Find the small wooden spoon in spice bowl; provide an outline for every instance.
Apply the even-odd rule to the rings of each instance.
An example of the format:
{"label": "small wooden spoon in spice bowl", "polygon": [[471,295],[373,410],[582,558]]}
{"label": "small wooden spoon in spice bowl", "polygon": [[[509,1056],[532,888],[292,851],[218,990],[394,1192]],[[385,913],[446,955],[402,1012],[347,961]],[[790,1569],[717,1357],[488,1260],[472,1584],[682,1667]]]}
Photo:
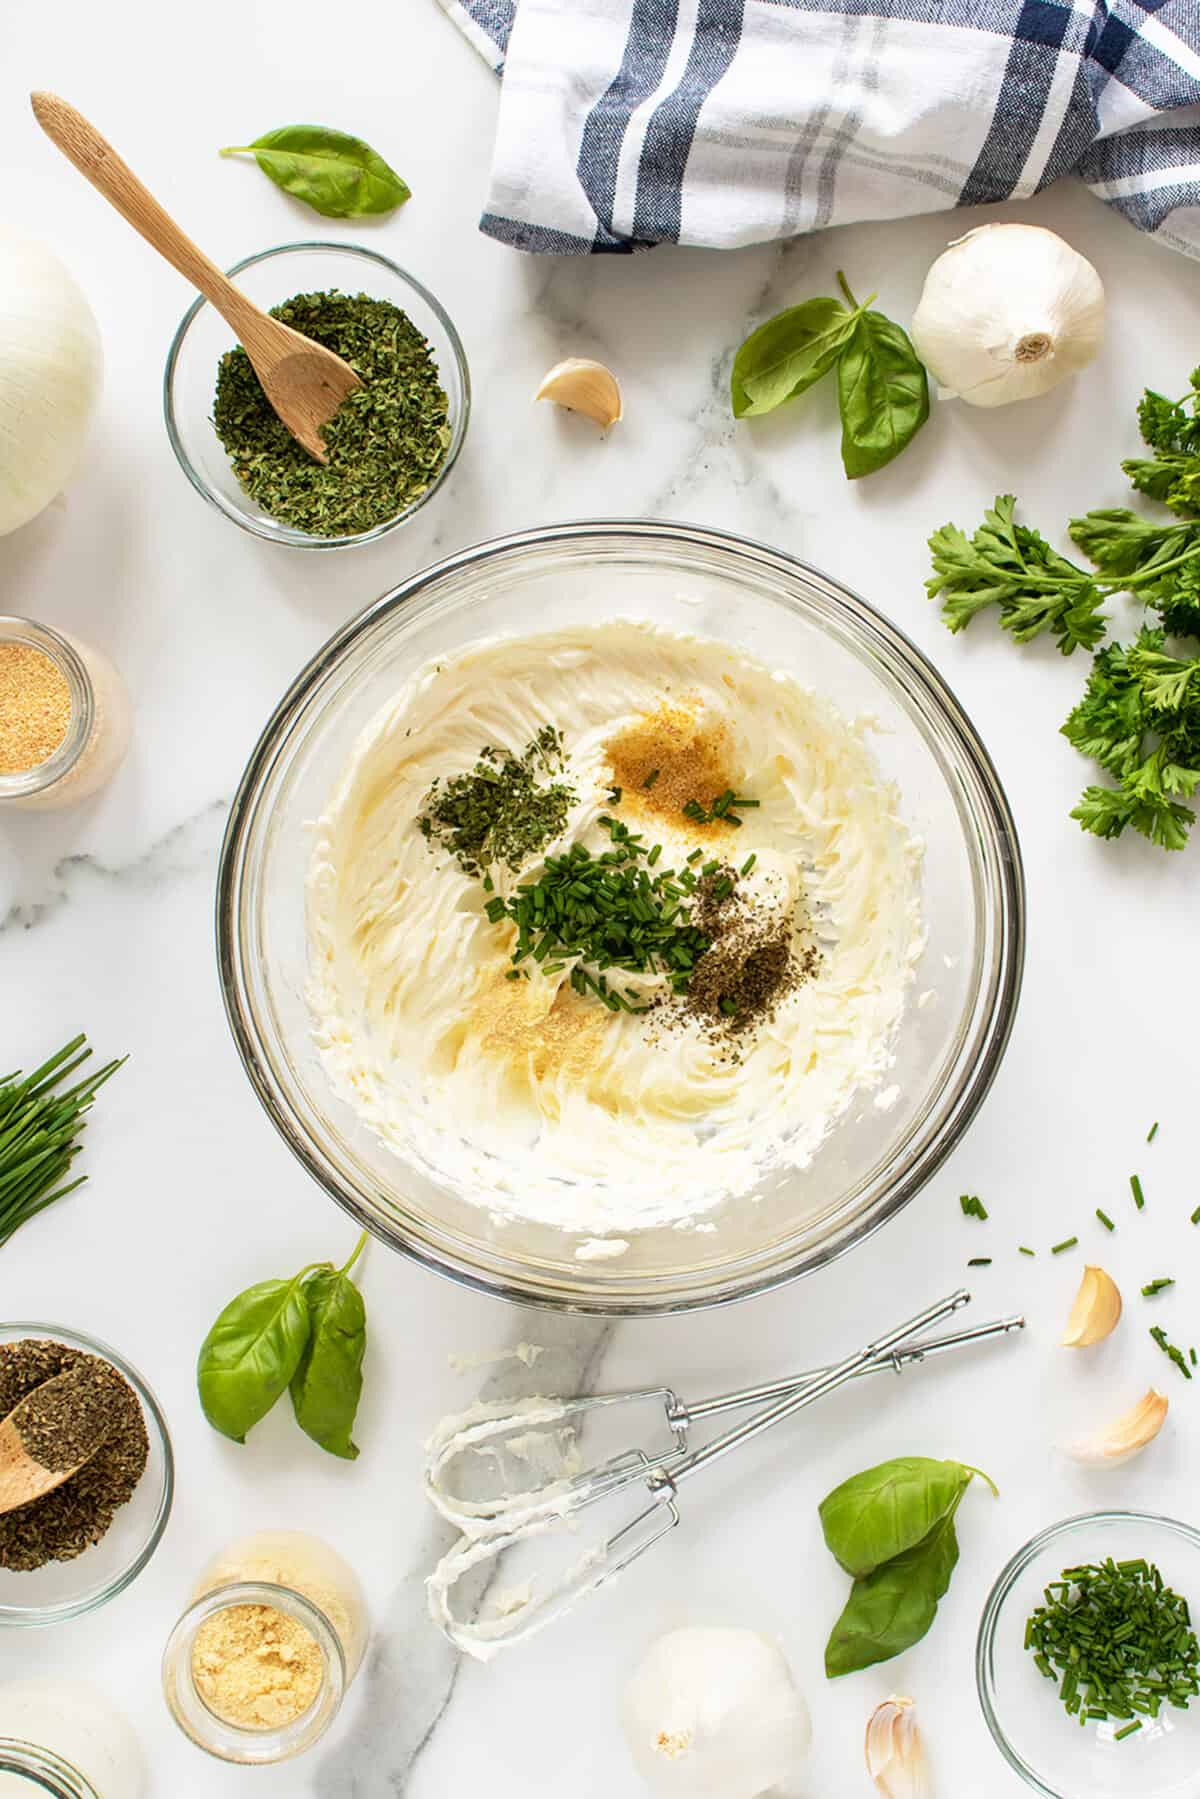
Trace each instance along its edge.
{"label": "small wooden spoon in spice bowl", "polygon": [[83,1467],[111,1434],[116,1415],[112,1403],[114,1370],[89,1358],[34,1388],[0,1423],[0,1516],[32,1502],[63,1484]]}
{"label": "small wooden spoon in spice bowl", "polygon": [[353,368],[335,353],[258,309],[191,241],[94,127],[76,110],[56,95],[37,91],[30,96],[36,121],[62,152],[131,225],[208,299],[226,320],[245,349],[269,403],[293,436],[318,462],[327,460],[322,431],[349,393],[363,384]]}

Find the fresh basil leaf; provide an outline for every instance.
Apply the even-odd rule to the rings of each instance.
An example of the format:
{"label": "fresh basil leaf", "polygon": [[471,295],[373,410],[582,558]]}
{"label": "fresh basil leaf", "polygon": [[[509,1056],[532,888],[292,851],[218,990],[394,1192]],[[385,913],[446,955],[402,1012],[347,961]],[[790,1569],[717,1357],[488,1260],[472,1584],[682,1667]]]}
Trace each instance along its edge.
{"label": "fresh basil leaf", "polygon": [[888,1460],[843,1482],[820,1503],[819,1514],[826,1544],[845,1571],[855,1576],[864,1576],[921,1542],[941,1518],[953,1511],[973,1476],[973,1471],[959,1462],[917,1457]]}
{"label": "fresh basil leaf", "polygon": [[202,1344],[198,1360],[197,1377],[200,1400],[206,1419],[216,1430],[238,1442],[244,1442],[247,1432],[264,1417],[288,1386],[304,1353],[310,1330],[309,1306],[303,1285],[307,1270],[290,1280],[271,1280],[249,1287],[223,1309]]}
{"label": "fresh basil leaf", "polygon": [[362,1389],[362,1366],[366,1344],[366,1314],[361,1292],[346,1272],[322,1268],[309,1276],[305,1286],[312,1322],[310,1337],[290,1384],[295,1418],[305,1433],[329,1453],[350,1461],[360,1454],[351,1434]]}
{"label": "fresh basil leaf", "polygon": [[865,476],[886,465],[905,448],[929,416],[928,378],[905,331],[878,311],[865,311],[858,317],[838,364],[838,396],[843,427],[842,456],[845,471],[850,480]]}
{"label": "fresh basil leaf", "polygon": [[856,316],[833,298],[816,298],[785,310],[756,329],[737,350],[731,377],[731,399],[735,417],[764,415],[807,389],[828,371],[850,337]]}
{"label": "fresh basil leaf", "polygon": [[959,1554],[954,1518],[957,1502],[921,1542],[854,1582],[849,1598],[829,1638],[825,1652],[825,1672],[831,1679],[893,1658],[923,1638],[934,1620],[940,1599],[946,1594]]}
{"label": "fresh basil leaf", "polygon": [[388,213],[410,199],[410,188],[379,154],[359,138],[327,127],[304,123],[275,129],[245,145],[222,148],[221,155],[253,153],[259,167],[276,185],[326,217],[349,218]]}

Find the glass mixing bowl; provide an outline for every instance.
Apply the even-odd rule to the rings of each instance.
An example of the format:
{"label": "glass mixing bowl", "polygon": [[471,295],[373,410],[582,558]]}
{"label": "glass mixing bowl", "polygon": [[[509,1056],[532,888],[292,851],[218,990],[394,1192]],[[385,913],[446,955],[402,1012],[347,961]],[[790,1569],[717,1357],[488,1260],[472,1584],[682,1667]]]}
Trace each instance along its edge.
{"label": "glass mixing bowl", "polygon": [[350,244],[314,241],[287,244],[252,255],[232,267],[227,274],[254,303],[267,310],[299,294],[333,289],[389,301],[401,309],[429,342],[449,404],[450,439],[445,458],[429,486],[398,514],[366,532],[318,537],[286,525],[265,513],[241,486],[211,421],[219,358],[237,342],[230,327],[207,299],[197,298],[182,319],[168,354],[163,391],[165,421],[170,442],[182,469],[201,496],[242,529],[267,540],[300,549],[330,550],[373,542],[407,521],[436,494],[450,473],[462,447],[470,412],[470,384],[466,355],[456,328],[440,302],[414,277],[377,251]]}
{"label": "glass mixing bowl", "polygon": [[[363,1227],[426,1265],[491,1293],[526,1303],[613,1314],[673,1311],[748,1295],[827,1263],[899,1212],[952,1150],[991,1084],[1010,1032],[1024,961],[1024,888],[1014,825],[994,769],[955,697],[902,634],[849,590],[782,553],[732,536],[679,524],[604,522],[546,527],[476,546],[417,575],[378,600],[333,637],[294,682],[266,727],[234,798],[218,881],[218,955],[227,1011],[246,1070],[269,1116],[310,1173]],[[305,886],[312,820],[321,813],[362,729],[418,667],[483,637],[562,628],[616,615],[637,615],[666,627],[716,637],[769,664],[798,673],[849,717],[869,713],[880,723],[875,754],[899,788],[904,819],[926,842],[925,949],[896,1045],[897,1104],[886,1111],[867,1101],[848,1110],[807,1169],[767,1175],[755,1191],[708,1214],[706,1235],[662,1227],[637,1234],[620,1260],[578,1262],[575,1239],[550,1226],[495,1221],[467,1193],[431,1178],[387,1147],[333,1094],[312,1038],[306,998]]]}
{"label": "glass mixing bowl", "polygon": [[1043,1601],[1044,1588],[1067,1568],[1112,1559],[1145,1559],[1159,1568],[1168,1586],[1190,1602],[1194,1622],[1200,1602],[1200,1532],[1189,1525],[1150,1513],[1111,1511],[1075,1516],[1046,1529],[1023,1547],[1002,1571],[985,1605],[977,1643],[976,1672],[981,1705],[991,1733],[1006,1761],[1042,1799],[1185,1799],[1200,1799],[1200,1700],[1185,1711],[1164,1705],[1157,1720],[1143,1719],[1141,1729],[1118,1742],[1120,1722],[1094,1721],[1084,1728],[1064,1711],[1054,1684],[1040,1673],[1023,1645],[1027,1618]]}

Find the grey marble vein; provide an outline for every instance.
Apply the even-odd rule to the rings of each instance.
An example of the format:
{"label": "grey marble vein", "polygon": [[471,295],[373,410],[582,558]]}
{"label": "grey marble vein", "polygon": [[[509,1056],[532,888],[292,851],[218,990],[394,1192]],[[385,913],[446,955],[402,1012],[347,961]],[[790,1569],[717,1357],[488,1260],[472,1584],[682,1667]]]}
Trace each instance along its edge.
{"label": "grey marble vein", "polygon": [[[353,1734],[322,1759],[310,1791],[320,1799],[396,1799],[409,1791],[414,1770],[453,1704],[462,1658],[433,1625],[428,1612],[424,1579],[458,1536],[451,1525],[432,1516],[414,1546],[409,1564],[383,1615],[376,1618],[372,1645],[354,1697],[359,1709]],[[531,1367],[513,1358],[497,1365],[480,1385],[476,1399],[513,1401],[538,1394],[571,1394],[592,1391],[615,1326],[606,1322],[552,1314],[524,1315],[510,1342],[533,1341],[545,1351]]]}
{"label": "grey marble vein", "polygon": [[40,895],[14,898],[0,919],[0,932],[11,929],[31,930],[45,923],[89,880],[126,883],[144,890],[158,886],[169,879],[210,869],[215,863],[230,803],[223,798],[212,802],[156,839],[138,855],[125,862],[110,862],[93,853],[75,853],[58,858],[45,873]]}

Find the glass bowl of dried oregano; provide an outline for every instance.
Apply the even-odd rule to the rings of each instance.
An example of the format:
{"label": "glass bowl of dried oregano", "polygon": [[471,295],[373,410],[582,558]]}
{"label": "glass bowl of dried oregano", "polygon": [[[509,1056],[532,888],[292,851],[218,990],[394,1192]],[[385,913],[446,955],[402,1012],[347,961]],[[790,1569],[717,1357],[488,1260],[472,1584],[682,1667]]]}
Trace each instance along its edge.
{"label": "glass bowl of dried oregano", "polygon": [[0,1490],[10,1505],[18,1491],[7,1484],[17,1478],[34,1497],[0,1514],[0,1628],[39,1626],[65,1621],[97,1609],[130,1585],[155,1553],[170,1514],[174,1485],[174,1461],[166,1422],[154,1394],[136,1369],[107,1344],[55,1323],[0,1322],[0,1423],[9,1455]]}
{"label": "glass bowl of dried oregano", "polygon": [[431,499],[449,475],[463,443],[470,411],[470,377],[462,341],[444,307],[417,279],[374,250],[337,242],[299,242],[268,249],[237,263],[228,273],[254,302],[347,359],[363,380],[324,429],[327,459],[322,465],[297,443],[271,409],[244,352],[218,311],[201,297],[188,309],[171,345],[163,382],[167,433],[181,466],[196,490],[223,515],[255,536],[296,548],[326,550],[372,542],[403,524]]}

